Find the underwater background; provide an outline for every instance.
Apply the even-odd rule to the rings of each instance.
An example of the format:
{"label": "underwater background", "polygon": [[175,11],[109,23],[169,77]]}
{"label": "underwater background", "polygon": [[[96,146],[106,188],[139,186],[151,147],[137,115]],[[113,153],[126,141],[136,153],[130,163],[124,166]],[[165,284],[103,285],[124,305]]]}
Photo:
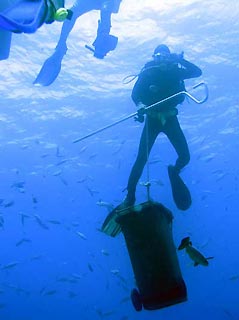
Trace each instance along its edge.
{"label": "underwater background", "polygon": [[[92,43],[95,37],[99,12],[93,11],[79,18],[67,41],[68,50],[62,64],[61,72],[56,81],[49,87],[39,87],[32,84],[46,58],[51,55],[59,38],[61,23],[43,26],[34,34],[13,34],[11,53],[9,59],[0,62],[0,283],[0,320],[105,319],[120,320],[148,319],[193,320],[201,319],[234,320],[239,319],[239,264],[238,245],[239,153],[239,56],[239,3],[235,0],[226,1],[169,0],[123,0],[119,13],[112,16],[112,34],[117,35],[119,39],[118,47],[103,60],[96,60],[84,46]],[[155,47],[161,43],[167,44],[174,53],[184,51],[185,58],[201,67],[203,74],[201,78],[186,81],[187,89],[197,97],[199,92],[189,89],[200,81],[207,83],[209,90],[209,100],[201,106],[187,100],[179,109],[179,119],[190,148],[191,161],[181,174],[191,191],[193,202],[189,210],[184,212],[177,209],[172,198],[166,167],[175,161],[176,153],[164,135],[159,136],[150,155],[149,163],[152,198],[166,206],[173,214],[173,235],[176,248],[184,237],[189,236],[193,244],[207,257],[213,257],[208,267],[200,266],[195,267],[184,251],[178,251],[180,266],[188,291],[188,302],[154,311],[135,312],[130,299],[130,292],[136,285],[123,234],[113,239],[99,231],[108,211],[103,201],[115,206],[122,201],[129,174],[136,155],[143,125],[131,119],[76,144],[72,141],[136,111],[130,96],[134,82],[123,84],[125,76],[138,73],[143,65],[149,60]],[[137,204],[146,200],[146,190],[143,184],[147,179],[145,170],[137,189]],[[72,2],[66,2],[66,7],[70,7]]]}

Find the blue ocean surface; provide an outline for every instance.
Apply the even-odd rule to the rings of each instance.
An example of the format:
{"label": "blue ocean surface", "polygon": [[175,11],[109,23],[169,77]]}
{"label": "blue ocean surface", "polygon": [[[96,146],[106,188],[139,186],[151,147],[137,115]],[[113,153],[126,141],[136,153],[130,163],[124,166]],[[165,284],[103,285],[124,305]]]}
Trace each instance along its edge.
{"label": "blue ocean surface", "polygon": [[[239,3],[235,0],[224,1],[172,0],[123,0],[119,13],[112,15],[112,33],[120,38],[117,48],[102,60],[97,59],[84,47],[91,44],[95,38],[99,14],[96,10],[86,14],[78,19],[67,41],[68,50],[63,60],[61,72],[55,82],[48,87],[34,86],[33,82],[45,60],[52,54],[59,38],[62,24],[43,25],[35,34],[13,34],[10,58],[0,61],[0,286],[0,320],[93,320],[134,320],[138,319],[197,320],[239,320],[239,258],[238,251],[239,147],[239,45]],[[167,44],[173,52],[179,53],[183,51],[185,58],[199,66],[204,73],[200,78],[186,81],[187,90],[200,100],[204,95],[203,91],[191,88],[202,80],[209,87],[209,97],[206,103],[199,105],[189,99],[179,106],[179,120],[188,142],[191,156],[191,161],[181,174],[190,189],[192,197],[192,206],[186,211],[179,211],[173,201],[166,167],[175,162],[176,153],[164,135],[158,137],[149,158],[150,195],[154,200],[163,204],[173,213],[173,237],[177,248],[182,238],[189,236],[194,246],[206,257],[212,257],[207,267],[200,265],[195,267],[185,251],[177,251],[180,267],[189,294],[186,302],[158,310],[136,312],[130,298],[131,290],[136,287],[135,279],[123,234],[113,238],[99,231],[110,206],[115,207],[123,200],[129,174],[136,156],[143,125],[130,119],[77,143],[72,142],[137,111],[130,95],[135,81],[125,84],[123,79],[130,75],[137,75],[145,63],[151,59],[154,48],[161,43]],[[137,204],[146,201],[147,167],[145,169],[137,189]],[[73,1],[66,1],[66,7],[70,7]]]}

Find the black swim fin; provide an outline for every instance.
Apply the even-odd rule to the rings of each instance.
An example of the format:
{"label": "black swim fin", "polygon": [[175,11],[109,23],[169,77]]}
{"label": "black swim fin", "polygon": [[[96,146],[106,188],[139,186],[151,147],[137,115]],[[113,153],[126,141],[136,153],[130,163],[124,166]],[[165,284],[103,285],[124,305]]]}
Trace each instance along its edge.
{"label": "black swim fin", "polygon": [[192,202],[191,197],[190,191],[189,190],[179,175],[177,171],[174,166],[170,165],[169,167],[168,165],[168,173],[171,185],[172,193],[174,201],[178,209],[185,211],[186,210],[190,207]]}
{"label": "black swim fin", "polygon": [[130,207],[126,206],[125,205],[124,201],[123,203],[119,205],[110,212],[106,218],[101,228],[101,231],[108,235],[112,237],[116,237],[121,231],[121,228],[116,219],[122,215],[127,214]]}
{"label": "black swim fin", "polygon": [[45,61],[37,77],[33,83],[34,84],[38,84],[44,86],[48,86],[54,82],[58,76],[61,70],[61,65],[63,57],[66,52],[66,48],[63,52],[63,49],[62,52],[56,51]]}

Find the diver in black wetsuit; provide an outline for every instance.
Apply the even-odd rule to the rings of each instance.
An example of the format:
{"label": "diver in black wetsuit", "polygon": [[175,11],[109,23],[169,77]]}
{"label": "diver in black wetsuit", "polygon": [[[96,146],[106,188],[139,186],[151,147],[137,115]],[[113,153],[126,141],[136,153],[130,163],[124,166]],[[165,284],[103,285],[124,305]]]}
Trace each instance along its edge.
{"label": "diver in black wetsuit", "polygon": [[[160,132],[166,134],[178,154],[178,157],[174,166],[170,165],[168,171],[174,202],[180,210],[187,210],[191,204],[191,197],[190,192],[179,175],[182,168],[188,164],[190,157],[188,145],[177,118],[178,111],[176,107],[183,102],[185,98],[185,94],[176,94],[185,91],[184,80],[201,76],[202,72],[201,69],[192,63],[184,59],[183,53],[179,54],[171,53],[168,47],[162,44],[156,47],[154,51],[153,60],[145,64],[139,75],[132,91],[132,98],[138,108],[137,116],[135,120],[142,122],[145,120],[145,125],[141,136],[137,158],[131,171],[128,181],[127,190],[128,192],[123,202],[113,209],[106,218],[101,228],[101,231],[113,237],[117,236],[121,231],[121,227],[118,221],[118,217],[131,212],[130,207],[134,205],[136,188],[138,182],[148,158],[149,154],[156,139]],[[175,96],[165,101],[168,97]],[[147,110],[147,106],[152,106]],[[157,105],[162,100],[164,101]],[[146,113],[146,120],[144,118]]]}
{"label": "diver in black wetsuit", "polygon": [[46,60],[33,84],[40,84],[44,86],[47,86],[54,82],[58,75],[60,71],[63,58],[67,51],[67,47],[66,43],[69,35],[74,26],[77,19],[84,14],[93,10],[100,10],[100,19],[98,22],[98,27],[96,39],[94,41],[91,46],[86,45],[87,49],[91,50],[96,58],[103,59],[109,52],[114,50],[117,46],[118,38],[110,34],[111,24],[111,17],[112,13],[118,13],[120,5],[122,0],[76,0],[73,6],[69,11],[73,13],[70,20],[65,20],[62,27],[60,37],[57,45],[53,54]]}
{"label": "diver in black wetsuit", "polygon": [[[181,169],[187,165],[190,159],[188,145],[177,118],[178,111],[176,108],[177,105],[182,103],[184,99],[185,95],[180,95],[147,111],[144,129],[141,136],[137,158],[134,164],[129,177],[127,188],[128,193],[124,201],[125,206],[132,206],[135,202],[135,195],[136,187],[145,165],[149,154],[156,139],[159,133],[164,132],[177,152],[178,157],[174,166],[169,166],[168,169],[169,176],[175,175],[179,175]],[[132,91],[132,98],[138,108],[144,108],[170,96],[178,92],[185,90],[184,84],[184,80],[201,76],[202,72],[200,68],[183,58],[183,53],[179,54],[171,53],[169,49],[166,45],[159,45],[154,51],[153,60],[147,63],[141,71]],[[144,115],[139,115],[136,120],[142,122],[144,121]]]}

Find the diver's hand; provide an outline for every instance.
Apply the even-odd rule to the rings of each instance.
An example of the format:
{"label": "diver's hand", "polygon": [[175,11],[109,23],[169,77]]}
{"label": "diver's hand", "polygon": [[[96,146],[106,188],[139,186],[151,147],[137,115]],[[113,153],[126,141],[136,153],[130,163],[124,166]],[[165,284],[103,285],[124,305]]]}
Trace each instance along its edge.
{"label": "diver's hand", "polygon": [[139,122],[142,123],[144,122],[144,118],[145,110],[146,106],[142,103],[141,102],[136,106],[138,107],[137,114],[134,118],[134,120]]}
{"label": "diver's hand", "polygon": [[184,59],[184,53],[183,51],[179,54],[174,53],[170,54],[170,59],[172,62],[179,63]]}
{"label": "diver's hand", "polygon": [[144,122],[144,115],[137,114],[134,118],[135,121],[142,123]]}

